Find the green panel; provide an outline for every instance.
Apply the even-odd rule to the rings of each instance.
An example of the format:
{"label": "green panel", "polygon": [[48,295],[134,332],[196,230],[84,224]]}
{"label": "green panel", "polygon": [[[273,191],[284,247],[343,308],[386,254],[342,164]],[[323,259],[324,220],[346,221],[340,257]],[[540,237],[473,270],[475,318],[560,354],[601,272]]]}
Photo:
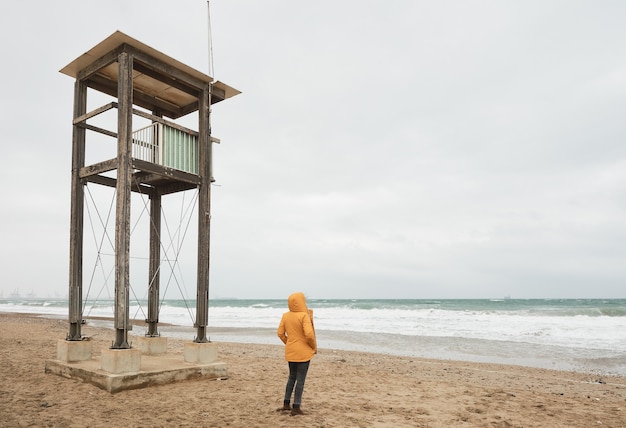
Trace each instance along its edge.
{"label": "green panel", "polygon": [[197,137],[167,126],[163,126],[162,165],[190,173],[198,174],[198,141]]}

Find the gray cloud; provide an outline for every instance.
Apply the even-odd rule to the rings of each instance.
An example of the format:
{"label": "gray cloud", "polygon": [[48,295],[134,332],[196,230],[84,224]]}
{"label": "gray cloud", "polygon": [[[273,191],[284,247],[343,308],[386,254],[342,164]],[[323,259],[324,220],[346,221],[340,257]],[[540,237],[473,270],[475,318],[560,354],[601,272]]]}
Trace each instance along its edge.
{"label": "gray cloud", "polygon": [[[213,190],[211,293],[218,296],[280,297],[298,288],[313,297],[623,297],[626,219],[626,149],[623,143],[626,105],[626,29],[621,22],[626,8],[621,2],[516,2],[302,2],[211,1],[215,76],[244,93],[213,108],[213,131],[224,142],[215,148],[217,185]],[[6,294],[16,286],[35,289],[40,294],[64,293],[67,286],[71,120],[73,82],[57,70],[118,29],[192,66],[206,71],[208,62],[206,2],[135,1],[100,4],[70,1],[3,4],[0,25],[3,37],[2,56],[17,66],[2,68],[2,115],[5,128],[3,182],[8,184],[0,226],[6,239],[0,256],[7,262],[0,287]],[[186,286],[193,290],[194,258],[186,266]]]}

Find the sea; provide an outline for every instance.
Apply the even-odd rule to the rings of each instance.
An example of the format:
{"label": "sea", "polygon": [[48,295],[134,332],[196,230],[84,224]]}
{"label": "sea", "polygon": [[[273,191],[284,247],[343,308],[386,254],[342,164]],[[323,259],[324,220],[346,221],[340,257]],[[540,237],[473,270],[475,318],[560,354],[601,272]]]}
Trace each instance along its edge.
{"label": "sea", "polygon": [[[320,352],[360,351],[420,358],[507,364],[608,375],[626,376],[626,299],[504,299],[308,299],[308,307],[314,310],[314,321]],[[281,316],[287,309],[287,299],[210,299],[208,335],[211,341],[268,344],[282,344],[275,334]],[[159,331],[162,336],[193,340],[194,336],[195,300],[162,300],[159,313]],[[68,313],[68,299],[42,298],[0,297],[0,312],[31,313],[46,317],[65,318]],[[113,300],[84,301],[83,315],[88,324],[111,328],[114,309]],[[147,301],[130,302],[130,318],[146,319]],[[135,326],[132,334],[142,334],[140,327]]]}

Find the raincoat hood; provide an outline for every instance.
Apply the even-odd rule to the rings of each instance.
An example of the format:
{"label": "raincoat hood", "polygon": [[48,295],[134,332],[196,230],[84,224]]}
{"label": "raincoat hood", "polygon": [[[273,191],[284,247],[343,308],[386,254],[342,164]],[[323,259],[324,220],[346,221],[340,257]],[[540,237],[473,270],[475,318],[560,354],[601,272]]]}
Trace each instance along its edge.
{"label": "raincoat hood", "polygon": [[291,294],[288,298],[288,307],[291,312],[308,312],[306,304],[306,298],[302,292],[298,292]]}

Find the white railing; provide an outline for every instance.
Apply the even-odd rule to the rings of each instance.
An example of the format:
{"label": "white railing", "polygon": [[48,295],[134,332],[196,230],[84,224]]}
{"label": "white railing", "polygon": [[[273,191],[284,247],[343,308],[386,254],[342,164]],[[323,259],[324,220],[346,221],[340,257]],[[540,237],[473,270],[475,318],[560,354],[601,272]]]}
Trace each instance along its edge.
{"label": "white railing", "polygon": [[181,130],[159,123],[154,123],[150,125],[133,132],[132,156],[138,159],[183,171],[195,174],[198,174],[198,140],[197,136]]}
{"label": "white railing", "polygon": [[158,139],[159,132],[158,131],[158,123],[153,123],[153,124],[133,132],[132,157],[135,158],[157,164],[161,164],[161,158],[159,149],[160,145]]}

